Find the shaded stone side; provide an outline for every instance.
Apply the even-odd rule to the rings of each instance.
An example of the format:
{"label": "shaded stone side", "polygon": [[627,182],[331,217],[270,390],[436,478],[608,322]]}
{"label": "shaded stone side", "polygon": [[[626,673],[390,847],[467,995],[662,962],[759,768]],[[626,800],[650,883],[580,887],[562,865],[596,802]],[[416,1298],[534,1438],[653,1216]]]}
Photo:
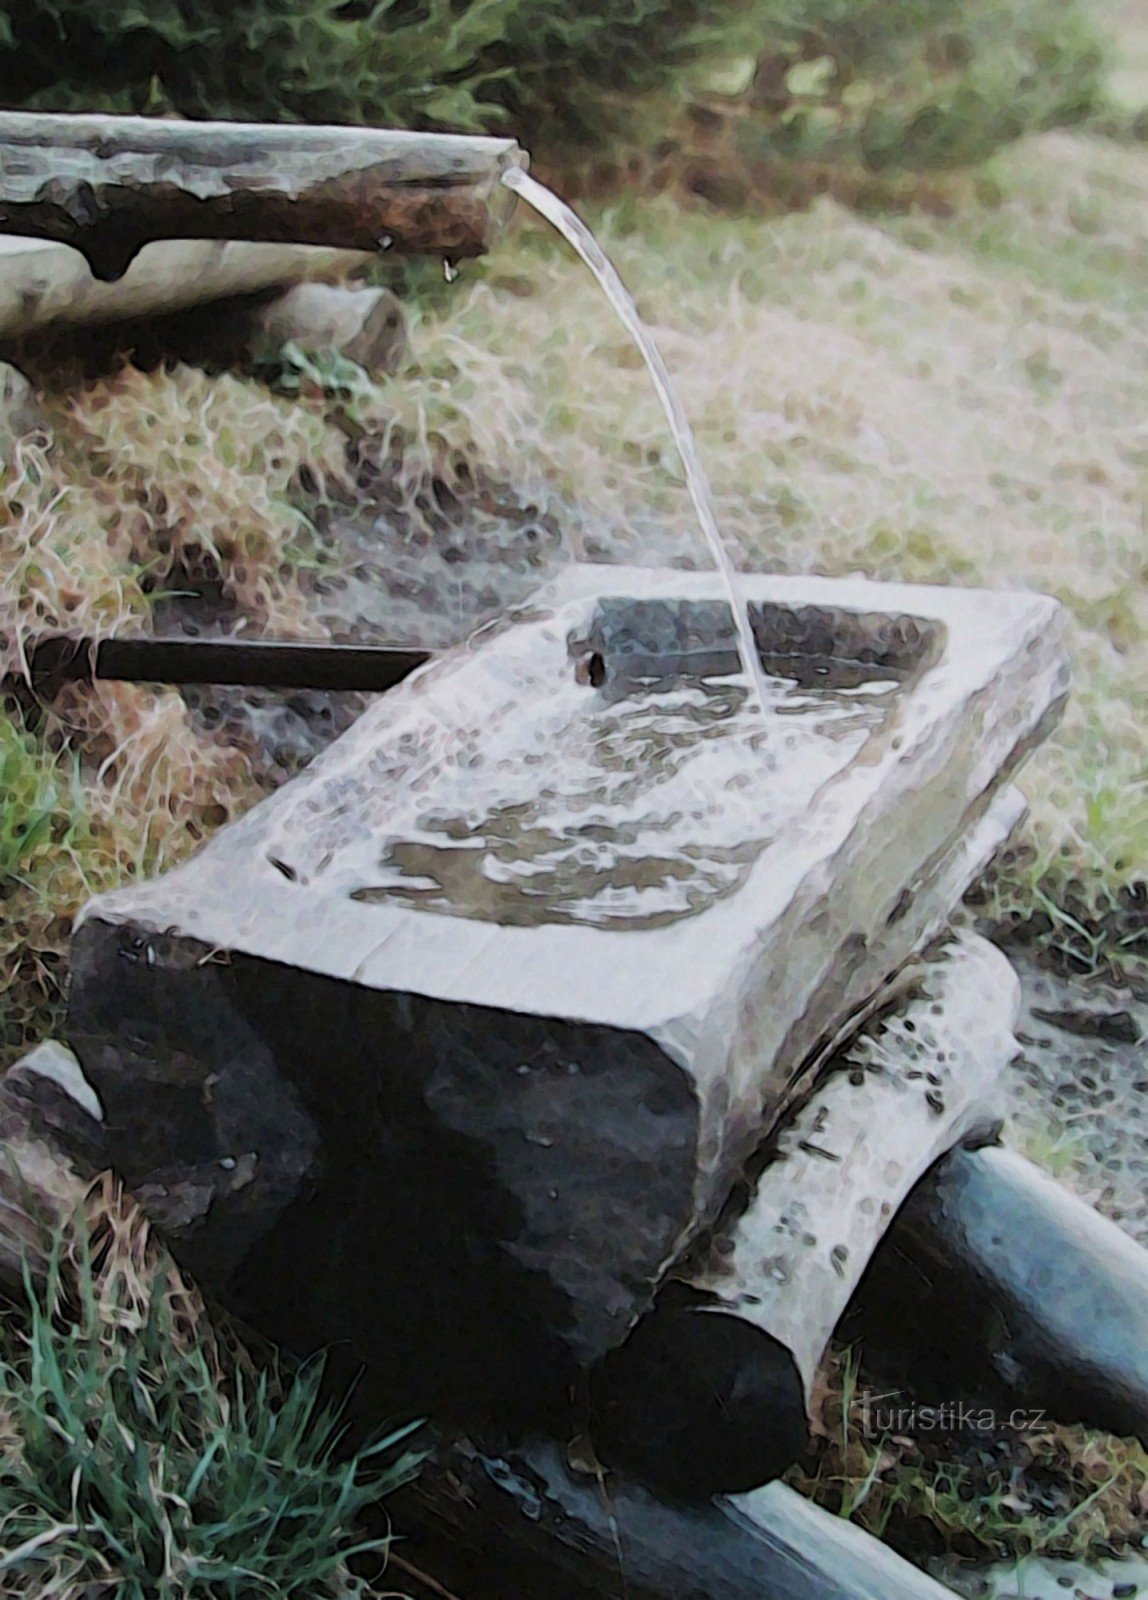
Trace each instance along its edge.
{"label": "shaded stone side", "polygon": [[[940,650],[942,630],[924,618],[875,610],[859,614],[840,607],[753,602],[747,608],[763,667],[770,675],[791,676],[801,682],[817,682],[829,675],[834,683],[858,682],[883,674],[900,679],[915,675],[934,662]],[[714,599],[607,597],[597,602],[587,636],[587,647],[602,654],[613,671],[626,677],[680,673],[735,673],[739,670],[737,638],[727,603]]]}
{"label": "shaded stone side", "polygon": [[504,1414],[536,1421],[562,1402],[574,1374],[624,1338],[691,1218],[697,1115],[693,1092],[684,1074],[648,1039],[625,1031],[372,990],[146,930],[92,920],[77,934],[68,1036],[104,1106],[108,1157],[133,1186],[183,1262],[237,1314],[298,1351],[336,1344],[346,1366],[368,1363],[375,1406],[472,1418]]}
{"label": "shaded stone side", "polygon": [[79,928],[73,938],[68,1038],[104,1109],[104,1160],[117,1170],[173,1244],[181,1261],[208,1286],[219,1287],[242,1262],[253,1244],[312,1179],[320,1149],[320,1131],[265,1043],[238,1009],[228,955],[199,942],[126,924],[113,925],[95,920]]}

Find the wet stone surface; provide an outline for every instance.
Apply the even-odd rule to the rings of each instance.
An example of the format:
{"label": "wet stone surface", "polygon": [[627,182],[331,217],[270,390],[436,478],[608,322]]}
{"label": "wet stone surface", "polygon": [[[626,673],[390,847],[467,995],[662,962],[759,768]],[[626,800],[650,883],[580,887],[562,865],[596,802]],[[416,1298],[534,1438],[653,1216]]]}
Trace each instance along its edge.
{"label": "wet stone surface", "polygon": [[369,903],[396,903],[518,926],[573,922],[602,927],[653,928],[696,914],[741,887],[761,849],[805,811],[813,791],[848,762],[889,712],[898,684],[876,677],[849,688],[804,688],[787,678],[767,678],[766,719],[741,682],[723,678],[680,677],[671,680],[630,682],[599,704],[582,695],[566,725],[552,727],[545,741],[524,740],[494,767],[464,754],[441,774],[434,808],[417,795],[388,797],[389,839],[369,882],[352,891],[352,898]]}

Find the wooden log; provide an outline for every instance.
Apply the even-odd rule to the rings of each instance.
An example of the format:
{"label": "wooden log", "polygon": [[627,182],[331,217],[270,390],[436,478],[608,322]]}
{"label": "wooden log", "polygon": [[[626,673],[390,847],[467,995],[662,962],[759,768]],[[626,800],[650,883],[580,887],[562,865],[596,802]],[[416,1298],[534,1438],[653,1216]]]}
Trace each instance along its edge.
{"label": "wooden log", "polygon": [[288,342],[309,355],[331,350],[374,374],[395,372],[407,348],[406,320],[400,300],[391,290],[380,286],[353,286],[306,283],[293,286],[280,296],[253,309],[248,320],[246,347],[252,357],[274,355]]}
{"label": "wooden log", "polygon": [[690,1308],[658,1306],[594,1375],[596,1445],[602,1458],[688,1495],[750,1487],[784,1471],[805,1445],[805,1411],[823,1354],[878,1243],[915,1184],[940,1156],[964,1139],[986,1135],[1000,1122],[995,1083],[1016,1050],[1013,1029],[1021,992],[1007,959],[984,939],[963,933],[930,960],[911,967],[914,994],[893,1013],[882,1014],[838,1056],[824,1084],[774,1138],[752,1193],[718,1230],[701,1262],[679,1273],[698,1301]]}
{"label": "wooden log", "polygon": [[876,1258],[862,1291],[861,1324],[867,1349],[900,1363],[914,1351],[913,1393],[931,1383],[933,1399],[987,1401],[1001,1414],[1045,1412],[1045,1417],[1148,1440],[1148,1253],[1118,1227],[1024,1158],[1004,1148],[953,1151],[914,1193]]}
{"label": "wooden log", "polygon": [[403,1537],[397,1545],[396,1583],[404,1587],[412,1571],[426,1573],[450,1592],[474,1600],[501,1600],[511,1590],[523,1598],[561,1595],[564,1600],[860,1600],[945,1600],[951,1593],[871,1537],[777,1483],[747,1496],[693,1508],[667,1503],[620,1479],[573,1478],[554,1444],[537,1445],[524,1454],[488,1456],[465,1444],[435,1452],[417,1483],[389,1504]]}
{"label": "wooden log", "polygon": [[[306,245],[195,240],[161,240],[144,247],[122,277],[111,283],[94,278],[83,256],[74,249],[44,240],[0,233],[0,336],[15,362],[30,358],[33,366],[55,363],[56,329],[82,327],[84,344],[91,343],[91,327],[148,318],[148,331],[153,337],[154,318],[169,317],[210,301],[213,327],[198,340],[203,350],[213,354],[221,344],[230,361],[242,358],[247,327],[232,327],[243,297],[262,296],[305,279],[341,279],[371,259],[362,252]],[[53,329],[48,342],[34,338],[41,329]],[[135,341],[141,329],[128,330]],[[238,319],[249,326],[250,314]]]}
{"label": "wooden log", "polygon": [[481,254],[514,205],[512,194],[500,182],[502,171],[527,159],[512,140],[357,128],[172,121],[147,118],[0,113],[0,229],[72,245],[85,255],[96,278],[117,280],[145,242],[162,238],[267,241],[442,254],[451,259]]}

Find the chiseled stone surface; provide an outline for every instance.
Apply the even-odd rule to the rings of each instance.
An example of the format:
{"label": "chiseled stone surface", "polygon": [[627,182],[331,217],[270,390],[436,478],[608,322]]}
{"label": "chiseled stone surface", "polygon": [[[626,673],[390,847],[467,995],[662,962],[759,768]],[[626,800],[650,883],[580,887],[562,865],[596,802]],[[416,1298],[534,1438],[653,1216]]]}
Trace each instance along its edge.
{"label": "chiseled stone surface", "polygon": [[[164,879],[94,900],[76,932],[69,1037],[105,1109],[108,1149],[190,1266],[267,1328],[299,1345],[345,1338],[366,1357],[423,1348],[394,1384],[413,1403],[472,1402],[493,1374],[526,1405],[538,1373],[551,1383],[615,1345],[647,1304],[668,1264],[715,1213],[762,1130],[798,1095],[797,1068],[937,928],[983,857],[967,843],[1066,691],[1055,604],[1040,597],[811,579],[745,578],[744,589],[770,672],[814,681],[829,658],[846,686],[891,676],[899,690],[888,714],[823,782],[775,748],[775,783],[806,785],[795,821],[739,861],[734,885],[690,913],[624,926],[571,917],[507,925],[498,881],[465,915],[418,904],[422,879],[405,895],[373,890],[368,869],[420,815],[516,761],[537,760],[540,786],[561,787],[579,703],[608,705],[628,672],[729,671],[731,635],[718,581],[707,574],[578,567],[536,605],[424,669],[376,704],[306,772]],[[588,663],[597,651],[607,665],[601,690]]]}

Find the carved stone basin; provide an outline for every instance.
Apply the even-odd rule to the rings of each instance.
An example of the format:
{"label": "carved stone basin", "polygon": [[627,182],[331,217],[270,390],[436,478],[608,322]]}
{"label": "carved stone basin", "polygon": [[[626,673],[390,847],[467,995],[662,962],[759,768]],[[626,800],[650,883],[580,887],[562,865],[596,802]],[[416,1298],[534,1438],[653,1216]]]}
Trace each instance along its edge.
{"label": "carved stone basin", "polygon": [[1067,691],[1055,602],[1038,596],[802,578],[747,577],[742,585],[770,688],[764,718],[738,669],[731,618],[717,579],[705,573],[578,566],[540,601],[433,663],[373,705],[311,768],[165,878],[93,900],[76,934],[69,1035],[105,1107],[109,1154],[201,1277],[276,1334],[302,1346],[344,1338],[361,1358],[386,1356],[391,1394],[414,1405],[479,1405],[500,1386],[528,1407],[623,1339],[668,1267],[720,1207],[752,1147],[797,1094],[812,1056],[936,930],[1023,809],[1008,780]]}

